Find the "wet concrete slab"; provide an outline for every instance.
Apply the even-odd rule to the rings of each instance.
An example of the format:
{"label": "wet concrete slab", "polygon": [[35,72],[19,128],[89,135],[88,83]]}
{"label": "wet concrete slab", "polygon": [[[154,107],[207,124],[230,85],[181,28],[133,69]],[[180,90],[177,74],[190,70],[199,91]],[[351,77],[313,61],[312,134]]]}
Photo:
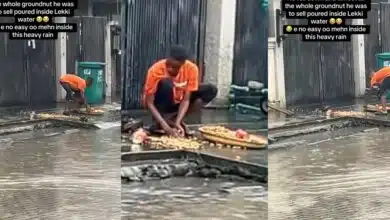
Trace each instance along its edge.
{"label": "wet concrete slab", "polygon": [[390,219],[390,210],[387,205],[390,201],[390,197],[386,195],[390,190],[389,180],[390,172],[389,168],[390,147],[390,129],[385,127],[372,125],[367,126],[351,127],[304,134],[279,141],[286,144],[290,143],[289,147],[282,147],[268,152],[269,178],[269,217],[276,220],[295,219],[309,220],[314,219],[356,220],[365,219]]}
{"label": "wet concrete slab", "polygon": [[120,162],[120,129],[119,125],[115,128],[92,130],[66,128],[44,129],[37,132],[26,132],[2,137],[2,142],[0,150],[0,211],[2,219],[103,219],[120,219],[120,176],[119,172]]}

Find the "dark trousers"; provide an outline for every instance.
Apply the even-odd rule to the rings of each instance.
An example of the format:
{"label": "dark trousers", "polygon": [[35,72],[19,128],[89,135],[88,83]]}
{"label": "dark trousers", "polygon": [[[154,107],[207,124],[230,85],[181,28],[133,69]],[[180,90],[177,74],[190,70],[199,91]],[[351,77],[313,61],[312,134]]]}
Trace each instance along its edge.
{"label": "dark trousers", "polygon": [[380,97],[387,94],[387,93],[390,89],[390,77],[386,77],[388,78],[385,78],[379,87],[378,97]]}
{"label": "dark trousers", "polygon": [[[180,104],[176,104],[174,100],[174,93],[173,95],[174,84],[172,80],[168,79],[161,79],[158,84],[154,103],[159,112],[165,114],[174,113],[178,112]],[[210,102],[216,97],[218,90],[215,85],[209,84],[201,84],[197,91],[191,93],[190,102],[190,107],[197,99],[201,99],[204,104],[206,104]]]}
{"label": "dark trousers", "polygon": [[66,92],[66,101],[70,101],[78,99],[82,98],[81,97],[80,91],[76,91],[72,89],[72,86],[71,88],[70,84],[64,82],[60,82],[61,86],[63,87]]}

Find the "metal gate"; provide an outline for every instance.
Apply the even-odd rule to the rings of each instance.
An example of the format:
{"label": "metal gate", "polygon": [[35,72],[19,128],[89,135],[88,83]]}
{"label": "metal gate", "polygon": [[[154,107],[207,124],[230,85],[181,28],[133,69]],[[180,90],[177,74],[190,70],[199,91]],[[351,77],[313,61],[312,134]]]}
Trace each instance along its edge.
{"label": "metal gate", "polygon": [[148,0],[134,0],[132,1],[122,1],[121,13],[121,47],[122,55],[121,59],[122,89],[122,109],[127,110],[141,107],[141,95],[147,69],[157,60],[165,57],[170,46],[178,43],[186,46],[189,50],[191,59],[200,65],[203,60],[204,34],[205,28],[205,0],[168,0],[164,1]]}
{"label": "metal gate", "polygon": [[[352,46],[350,42],[302,42],[300,36],[296,35],[289,35],[284,41],[284,66],[285,72],[286,100],[289,105],[297,104],[320,103],[327,101],[353,97],[355,88],[354,81],[352,53]],[[294,19],[289,19],[287,23],[292,24],[305,24],[305,21]]]}
{"label": "metal gate", "polygon": [[109,20],[105,17],[68,17],[67,20],[68,23],[78,23],[78,31],[73,33],[67,33],[67,72],[76,72],[75,66],[77,61],[105,62],[105,38],[106,26]]}
{"label": "metal gate", "polygon": [[237,1],[235,29],[234,55],[233,68],[233,83],[239,85],[246,85],[249,80],[261,81],[267,85],[268,71],[267,73],[268,58],[267,54],[268,42],[268,11],[261,6],[261,1],[257,0],[243,0]]}
{"label": "metal gate", "polygon": [[385,52],[390,52],[390,3],[372,3],[371,6],[371,10],[368,14],[368,18],[364,21],[366,25],[370,25],[370,34],[365,35],[365,60],[367,85],[369,85],[369,76],[370,72],[376,70],[376,61],[375,54]]}
{"label": "metal gate", "polygon": [[[56,82],[55,55],[55,47],[54,40],[37,40],[33,41],[23,40],[8,40],[8,33],[0,33],[0,60],[1,64],[0,75],[0,106],[27,105],[32,106],[53,104],[56,100]],[[6,18],[2,18],[2,22],[7,22]]]}
{"label": "metal gate", "polygon": [[33,106],[43,105],[55,103],[56,101],[57,88],[56,73],[55,46],[55,40],[36,40],[35,42],[33,41],[27,42],[26,72],[28,85],[28,92],[30,99],[30,105]]}

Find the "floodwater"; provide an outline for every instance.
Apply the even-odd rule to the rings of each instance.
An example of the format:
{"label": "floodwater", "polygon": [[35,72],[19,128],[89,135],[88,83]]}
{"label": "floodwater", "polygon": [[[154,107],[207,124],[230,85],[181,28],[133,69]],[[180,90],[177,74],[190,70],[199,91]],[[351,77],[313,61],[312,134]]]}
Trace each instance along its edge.
{"label": "floodwater", "polygon": [[66,128],[49,129],[0,137],[0,219],[23,220],[39,219],[43,220],[64,219],[96,219],[107,220],[120,218],[120,145],[120,126],[118,122],[116,127],[112,124],[102,124],[103,129],[95,131]]}
{"label": "floodwater", "polygon": [[[237,220],[241,219],[252,220],[267,219],[267,193],[265,188],[259,185],[253,183],[235,182],[231,182],[221,179],[208,179],[189,177],[187,178],[173,178],[155,181],[147,181],[144,183],[126,183],[122,184],[122,220],[181,220],[185,219],[198,220]],[[221,191],[220,189],[228,187],[229,191]]]}
{"label": "floodwater", "polygon": [[[307,135],[300,138],[308,141],[300,146],[291,148],[279,149],[268,152],[269,172],[269,217],[273,220],[314,220],[347,220],[390,220],[390,130],[371,129],[364,132],[356,132],[336,136],[331,133]],[[316,140],[315,136],[323,137]]]}

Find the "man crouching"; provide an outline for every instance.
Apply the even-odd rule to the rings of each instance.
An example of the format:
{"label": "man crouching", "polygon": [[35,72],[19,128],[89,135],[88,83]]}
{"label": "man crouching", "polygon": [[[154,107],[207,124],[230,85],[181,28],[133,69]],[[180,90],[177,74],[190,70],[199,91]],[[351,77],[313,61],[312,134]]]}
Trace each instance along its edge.
{"label": "man crouching", "polygon": [[148,110],[150,110],[154,119],[157,123],[157,129],[163,129],[166,135],[175,136],[184,136],[189,133],[187,127],[183,122],[184,117],[190,113],[200,111],[201,107],[212,101],[217,96],[217,89],[214,85],[208,84],[203,84],[199,85],[199,71],[197,65],[188,60],[188,56],[186,50],[181,46],[177,45],[172,47],[168,58],[158,61],[150,67],[148,71],[144,88],[144,103]]}
{"label": "man crouching", "polygon": [[390,90],[390,67],[385,67],[375,72],[371,73],[371,80],[370,82],[371,88],[377,88],[379,89],[378,93],[378,97],[379,97],[381,103],[379,111],[380,112],[384,114],[387,114],[387,97],[388,93]]}

